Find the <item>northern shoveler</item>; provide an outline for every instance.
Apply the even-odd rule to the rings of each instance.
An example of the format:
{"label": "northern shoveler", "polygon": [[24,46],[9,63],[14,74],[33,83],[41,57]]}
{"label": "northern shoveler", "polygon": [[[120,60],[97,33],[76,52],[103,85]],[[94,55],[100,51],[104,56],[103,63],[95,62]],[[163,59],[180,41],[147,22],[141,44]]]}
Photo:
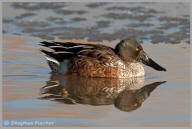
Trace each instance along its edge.
{"label": "northern shoveler", "polygon": [[121,41],[117,44],[115,48],[110,47],[98,44],[85,44],[69,42],[61,43],[63,42],[50,42],[44,41],[39,45],[49,48],[51,50],[40,49],[44,53],[51,70],[55,73],[60,73],[62,74],[69,73],[73,74],[74,73],[81,76],[90,77],[101,77],[122,78],[135,77],[140,76],[144,76],[144,69],[140,62],[153,68],[159,71],[166,71],[166,69],[159,65],[150,58],[148,56],[144,51],[140,43],[136,41],[136,40],[132,38],[128,38]]}

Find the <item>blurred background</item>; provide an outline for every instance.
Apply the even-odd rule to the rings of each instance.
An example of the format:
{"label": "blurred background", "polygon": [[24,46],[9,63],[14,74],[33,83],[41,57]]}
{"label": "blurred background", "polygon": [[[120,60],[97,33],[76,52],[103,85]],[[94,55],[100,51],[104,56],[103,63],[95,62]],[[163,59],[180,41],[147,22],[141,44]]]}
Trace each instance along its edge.
{"label": "blurred background", "polygon": [[23,3],[19,2],[15,3],[11,3],[5,2],[3,5],[3,34],[9,34],[40,37],[44,39],[48,39],[52,40],[57,39],[85,39],[89,41],[99,41],[108,40],[106,41],[119,40],[128,37],[134,37],[138,40],[145,42],[158,43],[190,43],[190,4],[186,3],[133,3],[129,2],[125,3],[121,2],[113,3],[106,2],[88,3],[76,3],[78,2],[70,3],[71,2],[63,3],[57,2],[51,3],[31,2],[33,3],[27,2]]}

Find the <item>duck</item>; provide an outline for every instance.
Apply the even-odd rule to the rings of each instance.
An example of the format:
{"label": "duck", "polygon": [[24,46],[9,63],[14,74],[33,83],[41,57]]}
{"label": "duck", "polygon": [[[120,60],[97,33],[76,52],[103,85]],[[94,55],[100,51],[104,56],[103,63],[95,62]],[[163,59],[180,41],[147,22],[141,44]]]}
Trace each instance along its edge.
{"label": "duck", "polygon": [[122,40],[113,48],[105,45],[99,44],[86,44],[74,42],[64,42],[48,41],[44,41],[40,42],[40,46],[43,46],[40,50],[44,55],[50,68],[51,68],[51,72],[61,74],[68,74],[86,77],[95,77],[118,78],[126,78],[144,76],[145,74],[144,68],[141,63],[150,67],[158,71],[166,71],[166,69],[157,63],[148,56],[141,45],[136,39],[132,38],[127,38]]}

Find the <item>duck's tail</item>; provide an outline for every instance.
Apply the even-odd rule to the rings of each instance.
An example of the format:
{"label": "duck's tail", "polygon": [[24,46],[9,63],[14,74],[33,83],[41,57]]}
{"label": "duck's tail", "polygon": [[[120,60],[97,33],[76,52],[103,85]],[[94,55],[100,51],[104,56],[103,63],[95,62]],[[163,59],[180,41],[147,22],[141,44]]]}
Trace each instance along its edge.
{"label": "duck's tail", "polygon": [[84,45],[84,44],[79,43],[65,42],[66,43],[58,42],[51,42],[43,41],[42,43],[41,41],[39,45],[43,46],[44,48],[40,50],[43,54],[44,53],[46,59],[50,67],[53,72],[58,72],[59,70],[59,66],[60,68],[62,64],[63,65],[64,62],[66,62],[74,56],[78,54],[78,52],[79,52],[84,49],[93,48],[93,45],[89,44]]}

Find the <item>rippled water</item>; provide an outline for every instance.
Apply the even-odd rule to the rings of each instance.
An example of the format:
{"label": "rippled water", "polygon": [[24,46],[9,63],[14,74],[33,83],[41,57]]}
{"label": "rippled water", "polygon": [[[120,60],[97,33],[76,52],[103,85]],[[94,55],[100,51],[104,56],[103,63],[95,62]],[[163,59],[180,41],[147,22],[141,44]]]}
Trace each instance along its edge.
{"label": "rippled water", "polygon": [[35,36],[47,39],[70,39],[77,38],[75,39],[83,38],[87,39],[91,41],[97,41],[122,39],[128,37],[135,37],[139,40],[145,42],[160,43],[158,42],[171,43],[189,43],[190,23],[190,8],[188,3],[121,3],[123,2],[115,3],[69,3],[38,3],[32,2],[34,3],[3,3],[3,33],[7,34],[11,34],[31,36]]}
{"label": "rippled water", "polygon": [[[146,74],[144,78],[117,79],[93,78],[80,78],[75,76],[65,75],[55,75],[50,73],[50,70],[42,54],[40,54],[38,43],[41,39],[36,38],[13,36],[4,36],[3,39],[3,125],[6,126],[189,126],[189,113],[190,109],[189,90],[189,73],[190,69],[189,62],[189,45],[185,44],[173,45],[158,45],[142,44],[147,53],[155,60],[164,66],[169,71],[165,72],[158,72],[149,67],[145,67]],[[174,56],[177,52],[178,56]]]}
{"label": "rippled water", "polygon": [[[189,4],[185,3],[53,3],[3,3],[3,101],[3,126],[104,126],[121,126],[125,127],[130,126],[180,126],[185,127],[189,126],[190,112],[189,82],[190,60],[189,61],[190,50],[189,41]],[[143,43],[142,46],[149,56],[167,69],[167,72],[162,72],[156,71],[151,68],[144,66],[146,72],[145,77],[125,79],[85,78],[80,78],[75,76],[65,75],[51,74],[49,68],[45,59],[40,51],[39,41],[46,39],[62,39],[82,38],[93,41],[112,40],[119,39],[130,36],[134,36],[139,40],[146,42],[159,43],[158,42],[173,43],[183,42],[179,44],[151,44]],[[101,42],[106,45],[115,46],[117,41],[111,42]]]}

